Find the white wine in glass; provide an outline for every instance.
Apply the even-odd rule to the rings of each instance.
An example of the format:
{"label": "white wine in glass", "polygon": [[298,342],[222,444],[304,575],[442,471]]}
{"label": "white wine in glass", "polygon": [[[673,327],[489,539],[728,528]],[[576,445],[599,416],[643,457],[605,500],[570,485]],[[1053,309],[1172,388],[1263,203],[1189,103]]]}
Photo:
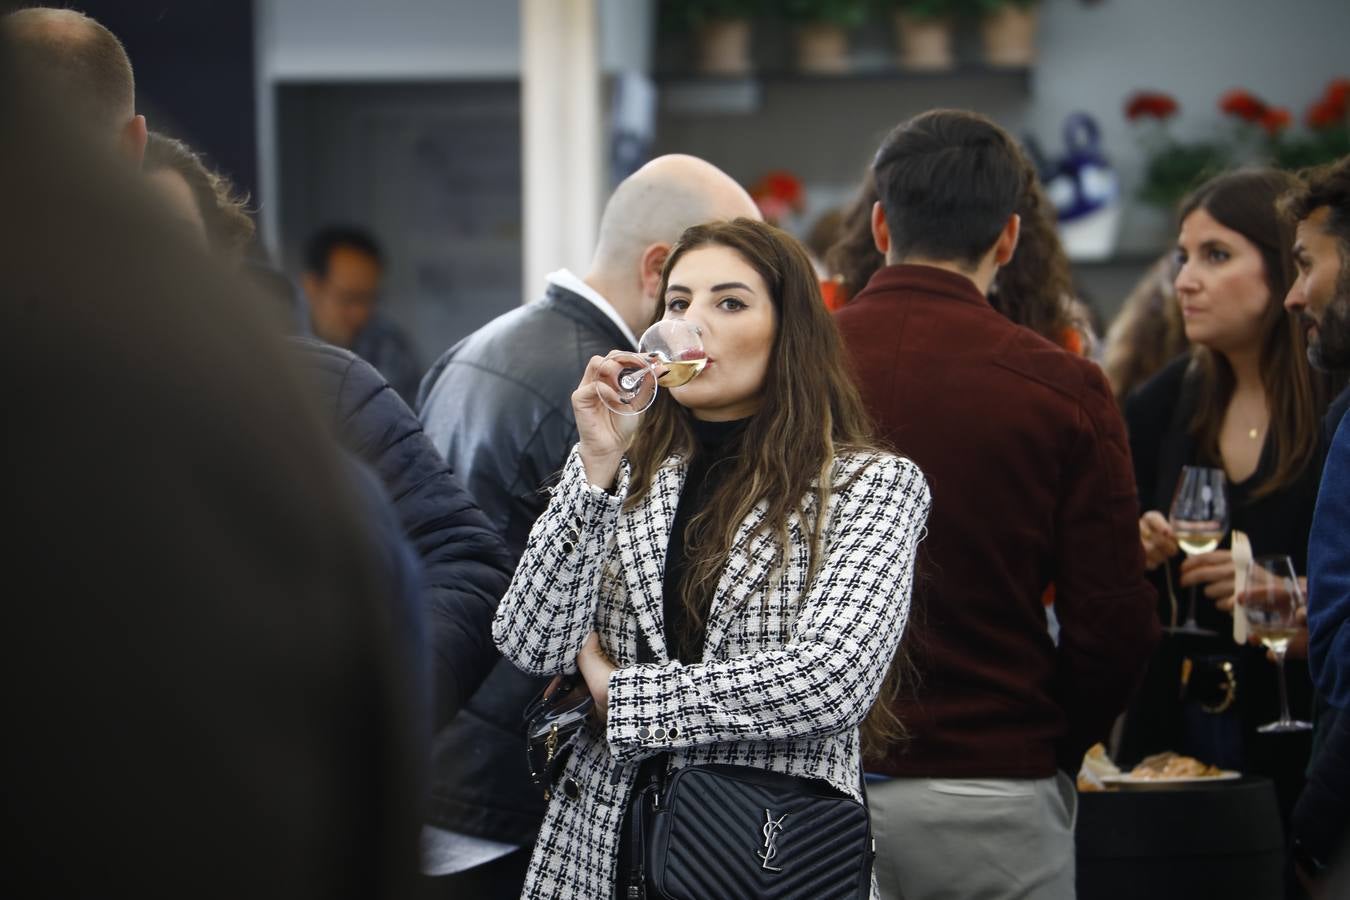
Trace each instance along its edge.
{"label": "white wine in glass", "polygon": [[668,388],[679,387],[691,381],[708,363],[698,326],[684,319],[662,319],[648,328],[640,339],[638,352],[614,354],[610,357],[622,366],[616,375],[602,376],[596,383],[596,390],[605,406],[612,412],[621,415],[637,415],[645,411],[654,402],[658,385]]}
{"label": "white wine in glass", "polygon": [[[1169,521],[1181,549],[1189,556],[1210,552],[1216,548],[1226,532],[1228,525],[1225,476],[1221,469],[1187,466],[1182,469],[1170,511]],[[1190,587],[1187,618],[1182,625],[1166,629],[1171,633],[1213,636],[1218,632],[1200,627],[1196,619],[1197,586]]]}
{"label": "white wine in glass", "polygon": [[1298,618],[1299,610],[1304,608],[1304,600],[1291,559],[1286,555],[1256,557],[1251,561],[1246,587],[1241,598],[1243,612],[1247,617],[1250,633],[1275,655],[1278,674],[1281,706],[1280,719],[1257,728],[1260,733],[1294,732],[1309,730],[1313,727],[1310,723],[1293,719],[1289,709],[1285,671],[1285,658],[1290,642],[1303,631]]}
{"label": "white wine in glass", "polygon": [[[659,363],[665,368],[665,373],[658,377],[657,382],[660,386],[670,388],[682,386],[690,381],[702,371],[706,365],[707,359],[706,355],[700,355],[695,358],[663,360]],[[701,347],[698,352],[702,353]]]}

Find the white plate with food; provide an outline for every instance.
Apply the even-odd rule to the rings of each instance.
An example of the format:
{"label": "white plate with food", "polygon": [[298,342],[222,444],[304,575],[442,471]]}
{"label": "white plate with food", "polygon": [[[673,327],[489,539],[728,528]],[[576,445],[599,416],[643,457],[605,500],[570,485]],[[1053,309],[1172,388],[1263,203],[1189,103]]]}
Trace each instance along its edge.
{"label": "white plate with food", "polygon": [[1206,775],[1168,776],[1126,774],[1100,776],[1100,780],[1107,786],[1133,790],[1166,790],[1181,787],[1193,787],[1209,783],[1232,781],[1242,778],[1240,771],[1220,770],[1215,773]]}

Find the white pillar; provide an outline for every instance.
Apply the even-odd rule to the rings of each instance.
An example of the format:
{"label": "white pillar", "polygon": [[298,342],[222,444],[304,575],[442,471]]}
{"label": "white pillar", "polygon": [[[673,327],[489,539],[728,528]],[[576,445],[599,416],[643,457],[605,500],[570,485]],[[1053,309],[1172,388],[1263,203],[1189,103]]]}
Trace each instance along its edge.
{"label": "white pillar", "polygon": [[521,0],[522,66],[523,234],[523,296],[527,301],[538,295],[543,275],[563,266],[584,275],[590,262],[597,231],[602,190],[603,150],[596,0]]}

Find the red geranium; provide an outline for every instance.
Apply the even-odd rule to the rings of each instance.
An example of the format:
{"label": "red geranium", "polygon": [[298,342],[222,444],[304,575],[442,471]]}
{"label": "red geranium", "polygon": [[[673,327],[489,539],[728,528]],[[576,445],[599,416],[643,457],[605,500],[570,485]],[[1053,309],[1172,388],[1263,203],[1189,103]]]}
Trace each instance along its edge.
{"label": "red geranium", "polygon": [[1312,129],[1317,130],[1334,126],[1344,121],[1345,117],[1344,110],[1322,100],[1309,108],[1306,118],[1307,125]]}
{"label": "red geranium", "polygon": [[1350,109],[1350,79],[1336,79],[1329,83],[1321,99],[1309,108],[1306,118],[1309,127],[1316,130],[1336,126],[1346,122]]}
{"label": "red geranium", "polygon": [[1148,117],[1160,120],[1165,120],[1176,114],[1179,108],[1178,103],[1169,95],[1156,92],[1141,91],[1132,95],[1126,103],[1125,116],[1129,121],[1136,121],[1141,118]]}
{"label": "red geranium", "polygon": [[1331,81],[1328,85],[1323,99],[1328,103],[1343,109],[1350,103],[1350,79],[1342,78]]}
{"label": "red geranium", "polygon": [[1259,123],[1267,111],[1266,104],[1254,95],[1244,90],[1234,89],[1224,94],[1220,101],[1220,109],[1225,113],[1236,116],[1248,122]]}
{"label": "red geranium", "polygon": [[1271,136],[1275,136],[1289,126],[1292,120],[1291,113],[1285,108],[1268,108],[1263,114],[1259,121],[1260,126]]}
{"label": "red geranium", "polygon": [[767,173],[752,186],[749,192],[759,207],[764,218],[772,223],[777,223],[790,212],[800,212],[805,204],[804,189],[799,179],[791,173],[783,170],[777,170]]}

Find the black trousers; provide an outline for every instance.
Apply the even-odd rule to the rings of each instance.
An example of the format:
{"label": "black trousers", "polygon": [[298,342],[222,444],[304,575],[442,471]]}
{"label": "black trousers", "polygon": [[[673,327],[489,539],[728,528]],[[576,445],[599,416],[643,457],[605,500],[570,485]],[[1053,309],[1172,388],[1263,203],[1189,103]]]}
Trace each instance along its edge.
{"label": "black trousers", "polygon": [[520,900],[532,849],[525,847],[476,868],[450,875],[423,878],[423,900]]}

